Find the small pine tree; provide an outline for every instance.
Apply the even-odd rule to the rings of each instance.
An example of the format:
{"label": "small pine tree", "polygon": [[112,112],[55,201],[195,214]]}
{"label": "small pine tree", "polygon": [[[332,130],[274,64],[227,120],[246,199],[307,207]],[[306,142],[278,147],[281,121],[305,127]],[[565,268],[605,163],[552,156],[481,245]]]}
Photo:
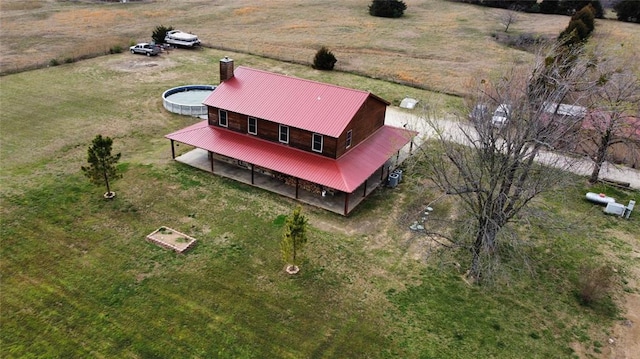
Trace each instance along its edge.
{"label": "small pine tree", "polygon": [[592,5],[589,4],[577,12],[572,16],[572,20],[581,20],[584,24],[589,30],[591,33],[595,28],[595,10]]}
{"label": "small pine tree", "polygon": [[300,206],[297,206],[291,215],[287,217],[283,233],[283,237],[280,243],[280,247],[283,260],[287,265],[287,270],[290,271],[297,272],[299,263],[301,249],[307,241],[307,227],[308,221],[306,217],[301,213],[302,209]]}
{"label": "small pine tree", "polygon": [[563,45],[568,46],[586,42],[593,31],[595,27],[595,22],[594,7],[591,5],[587,5],[573,15],[566,29],[560,33],[559,38]]}
{"label": "small pine tree", "polygon": [[320,70],[333,70],[334,66],[337,61],[336,57],[333,54],[328,48],[322,46],[315,55],[312,68]]}
{"label": "small pine tree", "polygon": [[369,14],[373,16],[379,17],[394,18],[398,18],[402,16],[407,7],[403,1],[399,0],[373,0],[369,8]]}
{"label": "small pine tree", "polygon": [[112,197],[113,193],[110,188],[109,179],[116,179],[121,177],[115,166],[121,157],[120,153],[113,155],[111,154],[113,142],[111,138],[97,135],[92,142],[92,144],[88,149],[88,159],[89,167],[81,166],[81,169],[93,184],[100,185],[104,183],[106,186],[107,191],[105,195],[107,197]]}
{"label": "small pine tree", "polygon": [[157,44],[161,44],[165,42],[166,33],[173,30],[173,27],[166,27],[162,25],[160,25],[155,28],[152,34],[152,40]]}

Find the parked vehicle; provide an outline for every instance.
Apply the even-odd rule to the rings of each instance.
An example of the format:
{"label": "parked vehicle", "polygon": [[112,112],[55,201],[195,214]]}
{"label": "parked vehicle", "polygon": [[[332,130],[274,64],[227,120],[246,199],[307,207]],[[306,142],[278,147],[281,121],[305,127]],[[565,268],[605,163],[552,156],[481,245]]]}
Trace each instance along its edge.
{"label": "parked vehicle", "polygon": [[199,46],[201,45],[200,41],[196,35],[183,32],[179,30],[172,30],[167,32],[165,38],[165,43],[177,46],[192,47]]}
{"label": "parked vehicle", "polygon": [[146,43],[140,43],[130,47],[130,50],[132,54],[143,54],[147,56],[154,56],[159,54],[160,52],[160,47],[154,44]]}
{"label": "parked vehicle", "polygon": [[478,103],[478,105],[477,103],[469,114],[469,119],[473,121],[480,121],[486,118],[488,118],[490,112],[488,107],[486,104]]}
{"label": "parked vehicle", "polygon": [[511,106],[510,106],[506,104],[500,104],[495,111],[492,117],[492,124],[497,127],[501,127],[507,124],[508,123],[511,116]]}

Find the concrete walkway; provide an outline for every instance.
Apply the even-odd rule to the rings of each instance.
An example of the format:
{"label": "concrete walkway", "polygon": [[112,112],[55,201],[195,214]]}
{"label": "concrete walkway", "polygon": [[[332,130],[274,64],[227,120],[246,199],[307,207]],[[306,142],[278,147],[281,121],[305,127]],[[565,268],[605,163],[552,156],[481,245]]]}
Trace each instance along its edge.
{"label": "concrete walkway", "polygon": [[[419,132],[419,135],[415,138],[414,143],[419,146],[423,140],[434,135],[434,131],[427,125],[426,121],[417,114],[406,112],[396,107],[387,107],[385,124],[398,127],[405,127]],[[593,161],[585,157],[578,159],[571,157],[549,152],[543,152],[537,158],[538,162],[556,166],[560,168],[567,168],[575,174],[586,176],[590,175],[594,165]],[[606,162],[601,169],[600,174],[600,179],[610,180],[630,183],[630,187],[640,191],[640,171]],[[452,140],[462,144],[466,143],[466,139],[462,134],[460,128],[463,124],[453,121],[442,119],[437,121],[437,125],[443,129]],[[566,165],[571,162],[570,166]]]}

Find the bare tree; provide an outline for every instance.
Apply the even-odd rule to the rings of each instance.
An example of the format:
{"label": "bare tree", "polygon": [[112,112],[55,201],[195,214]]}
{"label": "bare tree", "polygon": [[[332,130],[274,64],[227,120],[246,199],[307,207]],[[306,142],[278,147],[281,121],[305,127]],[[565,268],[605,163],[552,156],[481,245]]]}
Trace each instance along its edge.
{"label": "bare tree", "polygon": [[622,63],[617,58],[603,61],[597,64],[595,74],[595,85],[590,97],[592,110],[588,115],[582,127],[585,141],[581,143],[581,152],[586,152],[594,162],[594,167],[588,182],[593,183],[598,181],[600,171],[605,161],[612,160],[612,150],[616,147],[620,148],[630,156],[637,157],[640,151],[640,87],[640,81],[630,67]]}
{"label": "bare tree", "polygon": [[516,11],[512,10],[507,10],[502,12],[501,12],[499,16],[499,20],[502,25],[506,27],[505,28],[504,32],[506,33],[511,25],[515,23],[519,20],[518,14]]}
{"label": "bare tree", "polygon": [[[552,152],[557,143],[574,134],[578,118],[557,113],[557,107],[551,104],[575,103],[588,85],[582,80],[590,65],[581,56],[581,49],[575,48],[569,53],[553,48],[539,55],[534,63],[526,67],[514,68],[494,81],[481,81],[477,86],[472,103],[478,108],[490,108],[490,111],[469,111],[468,120],[448,123],[430,118],[426,121],[435,140],[429,147],[421,147],[420,155],[429,166],[429,177],[443,192],[459,197],[467,214],[473,219],[468,238],[453,238],[458,244],[466,243],[472,254],[469,275],[470,279],[479,280],[490,276],[491,261],[497,258],[503,228],[517,217],[522,209],[526,208],[536,196],[546,191],[569,183],[566,170],[576,163],[566,157],[556,155]],[[493,114],[493,109],[500,109],[502,113],[497,121]]]}

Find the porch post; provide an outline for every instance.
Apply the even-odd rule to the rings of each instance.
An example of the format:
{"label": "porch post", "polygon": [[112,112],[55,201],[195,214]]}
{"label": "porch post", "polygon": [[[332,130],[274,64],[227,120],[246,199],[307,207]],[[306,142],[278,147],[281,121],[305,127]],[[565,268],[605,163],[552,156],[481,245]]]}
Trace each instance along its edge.
{"label": "porch post", "polygon": [[346,193],[345,191],[345,199],[344,210],[344,214],[346,217],[348,213],[349,197],[349,193]]}
{"label": "porch post", "polygon": [[295,195],[295,199],[298,199],[298,195],[299,195],[298,191],[299,189],[299,179],[297,176],[296,178]]}
{"label": "porch post", "polygon": [[413,146],[414,145],[413,138],[413,136],[410,143],[409,155],[410,154],[411,156],[412,152]]}
{"label": "porch post", "polygon": [[211,151],[208,151],[209,155],[208,156],[210,159],[211,168],[211,172],[214,173],[214,159],[213,155]]}
{"label": "porch post", "polygon": [[369,180],[365,180],[364,185],[364,190],[363,197],[366,197],[367,187],[367,181]]}
{"label": "porch post", "polygon": [[384,167],[385,169],[384,163],[380,168],[381,173],[380,180],[383,181],[384,177]]}
{"label": "porch post", "polygon": [[173,139],[169,140],[171,141],[171,147],[172,155],[172,159],[175,159],[176,155],[175,157],[174,141]]}
{"label": "porch post", "polygon": [[251,184],[254,185],[254,164],[251,164]]}

